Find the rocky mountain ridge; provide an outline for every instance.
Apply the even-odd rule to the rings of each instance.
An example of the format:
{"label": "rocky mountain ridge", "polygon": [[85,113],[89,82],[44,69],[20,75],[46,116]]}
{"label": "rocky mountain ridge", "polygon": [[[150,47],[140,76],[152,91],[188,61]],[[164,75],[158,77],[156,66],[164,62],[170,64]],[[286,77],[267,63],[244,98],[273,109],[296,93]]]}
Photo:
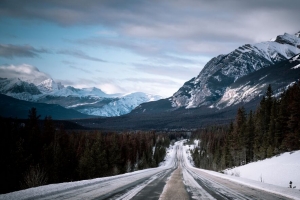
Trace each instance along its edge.
{"label": "rocky mountain ridge", "polygon": [[219,101],[221,101],[224,95],[227,95],[230,89],[230,85],[234,83],[239,79],[260,69],[268,67],[292,57],[300,53],[300,42],[299,33],[292,35],[286,33],[283,35],[278,35],[274,41],[263,42],[252,45],[246,44],[238,48],[226,55],[220,55],[210,60],[205,66],[198,76],[186,82],[169,100],[174,108],[178,108],[182,107],[187,108],[194,108],[202,106],[214,106],[220,104]]}

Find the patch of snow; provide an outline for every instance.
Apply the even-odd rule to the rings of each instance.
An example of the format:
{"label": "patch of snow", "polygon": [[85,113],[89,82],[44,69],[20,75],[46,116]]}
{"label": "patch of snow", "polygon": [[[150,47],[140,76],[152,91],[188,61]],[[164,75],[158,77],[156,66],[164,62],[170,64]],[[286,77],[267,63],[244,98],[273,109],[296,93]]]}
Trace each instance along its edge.
{"label": "patch of snow", "polygon": [[261,84],[253,85],[255,86],[246,85],[250,83],[249,82],[244,85],[239,86],[241,87],[235,88],[229,88],[231,87],[226,88],[225,92],[221,99],[216,105],[218,108],[222,107],[222,108],[237,104],[241,102],[249,102],[259,94],[262,92],[262,88],[266,85],[265,84],[259,85]]}
{"label": "patch of snow", "polygon": [[220,82],[221,80],[220,76],[219,75],[217,76],[213,76],[213,78],[214,78]]}
{"label": "patch of snow", "polygon": [[90,103],[83,103],[71,105],[66,107],[67,108],[74,108],[79,106],[88,105],[92,105],[98,103],[98,101]]}
{"label": "patch of snow", "polygon": [[300,64],[296,65],[296,66],[291,68],[291,69],[295,69],[300,68]]}
{"label": "patch of snow", "polygon": [[297,55],[291,59],[293,60],[291,61],[298,61],[296,60],[300,61],[300,54],[298,55]]}
{"label": "patch of snow", "polygon": [[263,77],[259,79],[259,81],[267,77],[269,75],[267,75],[263,76]]}
{"label": "patch of snow", "polygon": [[[300,185],[300,175],[299,171],[300,167],[300,150],[293,153],[286,153],[280,156],[265,160],[256,162],[257,164],[253,163],[243,166],[236,168],[240,173],[240,177],[231,176],[213,171],[201,169],[193,167],[190,161],[190,155],[186,152],[189,152],[187,146],[183,146],[184,150],[184,156],[183,156],[186,161],[187,166],[195,170],[203,171],[212,175],[245,185],[251,187],[277,194],[290,198],[300,200],[300,193],[299,189]],[[293,185],[297,187],[296,189],[288,188],[290,181],[293,181]],[[265,181],[261,183],[258,179],[260,178],[261,174]]]}
{"label": "patch of snow", "polygon": [[167,147],[167,150],[165,151],[167,151],[164,161],[162,161],[159,165],[159,167],[167,168],[173,166],[175,157],[176,155],[176,149],[175,147],[177,143],[173,144],[175,145],[170,145],[168,149]]}

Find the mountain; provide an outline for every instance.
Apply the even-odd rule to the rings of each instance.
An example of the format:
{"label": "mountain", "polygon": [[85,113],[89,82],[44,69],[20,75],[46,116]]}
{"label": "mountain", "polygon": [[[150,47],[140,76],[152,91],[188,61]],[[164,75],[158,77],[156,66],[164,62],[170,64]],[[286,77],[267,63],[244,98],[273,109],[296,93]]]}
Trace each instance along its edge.
{"label": "mountain", "polygon": [[211,125],[222,124],[229,124],[235,118],[238,107],[244,106],[246,110],[256,109],[269,84],[271,84],[275,96],[277,96],[300,78],[300,54],[299,54],[289,59],[282,61],[276,64],[263,68],[240,78],[235,82],[225,91],[223,96],[217,101],[209,106],[201,106],[199,107],[186,109],[185,107],[173,108],[170,102],[170,98],[141,104],[128,114],[119,117],[82,120],[76,120],[77,123],[83,126],[94,128],[126,130],[126,129],[133,130],[150,129],[174,131],[187,131]]}
{"label": "mountain", "polygon": [[[188,81],[176,92],[169,98],[164,100],[165,111],[171,111],[180,108],[190,109],[203,106],[212,108],[215,107],[221,109],[242,102],[248,102],[258,96],[261,95],[264,87],[261,88],[260,92],[254,93],[250,91],[250,86],[245,83],[241,83],[243,79],[242,78],[261,69],[267,68],[266,72],[261,70],[261,74],[265,74],[267,76],[268,71],[272,71],[274,65],[290,58],[300,53],[300,31],[294,35],[286,34],[277,36],[275,40],[253,44],[246,44],[238,48],[226,55],[220,55],[211,59],[204,67],[197,77],[195,77]],[[144,112],[150,109],[149,104],[144,104],[132,112]],[[284,84],[281,85],[282,89],[293,81],[286,79]],[[231,99],[238,94],[232,91],[234,90],[238,92],[239,97]],[[236,87],[238,83],[243,88],[237,89]],[[162,100],[156,103],[162,105]],[[156,107],[155,103],[151,103],[152,106]],[[153,108],[150,112],[154,112]]]}
{"label": "mountain", "polygon": [[[102,105],[98,107],[94,106],[96,103],[80,105],[76,106],[77,107],[73,106],[70,107],[74,108],[82,113],[99,116],[104,116],[108,117],[113,116],[118,116],[123,115],[129,113],[135,108],[142,103],[153,101],[160,99],[162,97],[155,95],[151,95],[140,92],[135,92],[137,93],[132,93],[119,98],[112,99],[111,101],[106,104]],[[94,107],[90,108],[92,104]],[[100,102],[103,104],[103,101]]]}
{"label": "mountain", "polygon": [[39,90],[37,86],[32,83],[29,83],[20,79],[16,78],[10,79],[4,78],[0,78],[0,93],[8,95],[18,99],[25,100],[33,100],[33,96],[37,96],[42,94]]}
{"label": "mountain", "polygon": [[198,76],[185,83],[170,99],[173,107],[178,108],[178,107],[193,108],[198,107],[203,105],[210,106],[222,98],[225,92],[227,91],[231,84],[235,83],[240,78],[254,72],[260,69],[268,67],[287,59],[299,53],[300,53],[300,40],[299,35],[291,35],[286,33],[277,37],[274,41],[268,41],[252,45],[248,44],[238,48],[226,55],[220,55],[210,60],[205,66]]}
{"label": "mountain", "polygon": [[141,104],[128,114],[120,117],[102,119],[84,120],[77,121],[79,124],[96,128],[100,127],[110,129],[152,129],[189,130],[213,124],[227,124],[234,119],[238,107],[243,106],[248,110],[252,109],[256,109],[269,84],[271,84],[274,95],[277,96],[292,84],[300,79],[300,32],[295,35],[286,34],[279,36],[273,41],[269,41],[251,45],[245,45],[237,49],[226,55],[219,55],[208,62],[198,76],[188,81],[171,97]]}
{"label": "mountain", "polygon": [[107,117],[124,115],[128,113],[141,103],[157,100],[162,98],[156,95],[152,95],[139,92],[125,95],[117,94],[107,94],[95,87],[78,89],[70,86],[65,87],[61,83],[57,83],[52,79],[47,79],[36,85],[32,83],[29,83],[20,79],[14,79],[0,78],[0,93],[13,97],[17,99],[40,103],[53,104],[57,104],[69,109],[73,109],[85,114],[97,116],[105,116]]}
{"label": "mountain", "polygon": [[78,112],[72,109],[67,109],[61,106],[54,104],[50,104],[38,103],[21,100],[16,99],[8,96],[6,95],[0,94],[0,116],[3,117],[9,117],[23,119],[27,119],[28,117],[28,111],[34,106],[37,110],[38,114],[42,115],[41,116],[40,120],[41,119],[45,118],[46,116],[50,116],[54,119],[58,120],[65,119],[81,119],[90,118],[93,116],[89,116]]}
{"label": "mountain", "polygon": [[78,96],[83,97],[87,96],[102,97],[112,97],[115,95],[109,95],[105,93],[101,90],[95,87],[78,89],[71,86],[68,86],[66,87],[60,83],[56,83],[53,79],[49,79],[45,80],[39,84],[37,86],[42,93],[47,94],[53,96],[62,96],[66,97],[71,95],[74,96]]}
{"label": "mountain", "polygon": [[47,79],[43,81],[39,84],[37,86],[42,93],[49,93],[57,91],[63,89],[64,87],[61,83],[57,83],[52,79]]}

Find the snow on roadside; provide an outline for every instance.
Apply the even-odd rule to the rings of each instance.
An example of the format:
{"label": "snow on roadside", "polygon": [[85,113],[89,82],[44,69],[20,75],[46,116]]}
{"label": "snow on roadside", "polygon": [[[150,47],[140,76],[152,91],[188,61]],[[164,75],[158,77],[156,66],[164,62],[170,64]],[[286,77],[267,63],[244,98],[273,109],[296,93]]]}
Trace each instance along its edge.
{"label": "snow on roadside", "polygon": [[[191,167],[191,168],[205,172],[212,175],[245,185],[251,187],[277,194],[294,199],[300,200],[300,191],[298,185],[300,179],[300,175],[299,171],[300,167],[300,151],[297,151],[291,154],[289,153],[284,153],[283,155],[269,159],[257,162],[255,162],[259,164],[252,169],[251,165],[256,163],[250,163],[248,167],[243,166],[239,167],[241,177],[237,177],[224,174],[213,171],[196,168],[191,164],[190,159],[191,159],[190,154],[188,150],[193,147],[183,146],[184,151],[183,151],[187,166]],[[278,177],[280,181],[280,179],[285,176],[291,178],[290,174],[293,178],[293,186],[297,183],[297,189],[288,188],[288,184],[290,180],[283,186],[273,185],[266,182],[259,182],[256,177],[253,181],[248,178],[252,177],[244,178],[242,173],[249,171],[250,175],[252,170],[253,174],[258,169],[262,170],[269,171],[271,175],[272,173],[274,178]],[[234,173],[234,169],[232,169]]]}
{"label": "snow on roadside", "polygon": [[295,188],[300,190],[300,151],[293,152],[289,152],[267,159],[260,161],[255,162],[242,166],[231,169],[228,169],[224,171],[227,174],[231,174],[235,172],[240,172],[240,177],[258,181],[262,181],[262,182],[280,186],[283,187],[288,187],[290,181],[292,181],[292,185],[297,187]]}
{"label": "snow on roadside", "polygon": [[[130,175],[134,175],[135,180],[136,179],[145,175],[145,174],[149,174],[150,175],[156,173],[156,168],[151,168],[147,169],[123,174],[114,176],[98,178],[88,180],[84,180],[72,182],[67,182],[55,184],[51,184],[32,188],[27,189],[13,192],[5,194],[0,194],[0,200],[21,199],[35,199],[43,195],[45,195],[57,193],[63,191],[71,190],[71,189],[84,187],[92,185],[106,181],[113,180],[117,178],[122,179],[120,178],[125,178],[128,183],[133,179],[132,177],[128,179],[127,176]],[[123,181],[119,181],[119,185],[117,184],[112,185],[108,187],[107,186],[107,190],[111,190],[116,189],[124,184],[124,179]]]}
{"label": "snow on roadside", "polygon": [[[175,146],[170,146],[167,150],[167,155],[165,161],[160,164],[160,167],[156,168],[150,168],[127,173],[114,176],[98,178],[88,180],[84,180],[72,182],[68,182],[55,184],[51,184],[23,190],[13,192],[5,194],[0,194],[0,200],[21,199],[33,199],[43,195],[51,194],[56,193],[61,191],[70,190],[75,188],[79,188],[111,180],[125,178],[129,175],[134,175],[134,177],[128,178],[126,179],[129,184],[133,179],[137,179],[142,178],[148,175],[154,175],[159,172],[165,169],[173,167],[174,163],[174,159],[176,152]],[[110,186],[106,186],[106,190],[112,190],[116,189],[122,185],[115,184]],[[119,183],[125,185],[126,184],[124,180]]]}
{"label": "snow on roadside", "polygon": [[176,144],[176,142],[174,145],[170,145],[166,150],[166,155],[164,161],[162,161],[159,165],[159,167],[163,167],[167,168],[172,167],[172,166],[174,162],[174,158],[176,154],[176,147],[175,149]]}

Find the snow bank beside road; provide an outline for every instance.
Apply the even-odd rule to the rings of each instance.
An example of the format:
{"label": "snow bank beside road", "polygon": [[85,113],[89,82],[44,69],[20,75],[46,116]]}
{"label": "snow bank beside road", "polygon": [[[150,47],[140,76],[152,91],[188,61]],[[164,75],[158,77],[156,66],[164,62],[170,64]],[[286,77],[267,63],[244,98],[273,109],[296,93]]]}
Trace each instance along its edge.
{"label": "snow bank beside road", "polygon": [[[193,167],[190,162],[191,158],[188,150],[194,148],[187,146],[183,146],[184,150],[183,152],[188,166],[192,168],[196,171],[199,170],[215,176],[229,180],[251,187],[277,194],[294,199],[300,200],[300,193],[299,189],[298,184],[300,180],[300,175],[299,171],[300,167],[300,151],[297,151],[291,154],[289,153],[285,153],[277,157],[276,156],[272,158],[242,166],[232,169],[232,173],[235,170],[240,170],[240,177],[237,177],[219,173],[214,171],[206,170]],[[272,174],[273,178],[279,181],[285,176],[289,178],[293,177],[293,187],[296,183],[298,188],[294,189],[288,188],[288,184],[290,180],[288,179],[287,183],[285,183],[283,187],[278,185],[270,184],[265,182],[261,182],[256,178],[250,180],[254,173],[258,172],[259,174],[263,172],[267,172]],[[249,177],[246,176],[248,172]],[[228,173],[231,172],[227,169]]]}
{"label": "snow bank beside road", "polygon": [[293,182],[292,186],[296,186],[296,189],[300,190],[300,151],[293,152],[287,152],[282,154],[278,156],[275,156],[271,158],[260,161],[255,162],[242,166],[231,169],[225,170],[225,174],[231,174],[235,172],[240,172],[240,177],[258,181],[261,181],[265,183],[276,185],[283,187],[288,187],[291,180]]}
{"label": "snow bank beside road", "polygon": [[[152,176],[146,184],[148,184],[158,176],[158,174],[170,168],[174,167],[174,159],[176,155],[176,150],[174,146],[170,146],[167,150],[168,153],[164,162],[160,164],[160,167],[156,168],[150,168],[109,177],[105,177],[87,180],[46,185],[38,187],[13,192],[5,194],[0,194],[0,200],[23,199],[41,199],[46,198],[50,199],[52,195],[62,193],[61,199],[67,193],[73,194],[77,199],[94,199],[99,196],[116,190],[119,188],[124,187],[136,181]],[[87,188],[85,191],[87,195],[92,195],[84,198],[77,193],[85,188]],[[141,184],[135,189],[135,193],[140,190],[147,185]],[[98,190],[93,188],[98,187]],[[93,194],[93,190],[95,191]],[[91,196],[94,195],[95,197]]]}
{"label": "snow bank beside road", "polygon": [[165,167],[167,168],[172,167],[175,159],[174,159],[176,155],[176,142],[174,145],[170,145],[169,148],[166,149],[166,155],[164,161],[162,161],[159,165],[159,167]]}

